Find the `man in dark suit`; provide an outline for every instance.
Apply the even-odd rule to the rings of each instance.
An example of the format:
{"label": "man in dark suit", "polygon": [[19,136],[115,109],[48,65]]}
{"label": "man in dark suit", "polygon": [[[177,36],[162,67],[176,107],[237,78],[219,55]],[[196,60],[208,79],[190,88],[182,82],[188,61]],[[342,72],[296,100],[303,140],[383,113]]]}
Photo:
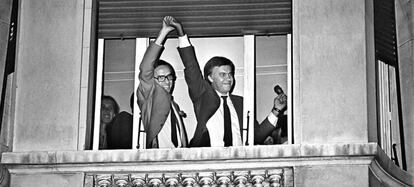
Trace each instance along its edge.
{"label": "man in dark suit", "polygon": [[163,148],[186,147],[188,146],[187,135],[183,122],[181,112],[177,104],[173,101],[172,94],[176,78],[175,72],[172,66],[159,58],[164,48],[163,46],[167,36],[174,28],[171,26],[166,24],[166,18],[164,18],[161,29],[157,38],[147,49],[140,66],[140,70],[139,77],[140,83],[137,90],[138,104],[141,110],[142,120],[146,134],[146,148]]}
{"label": "man in dark suit", "polygon": [[[193,137],[190,143],[190,147],[242,146],[243,145],[242,134],[243,114],[243,98],[239,96],[230,93],[234,85],[234,65],[232,61],[224,57],[213,57],[207,62],[204,68],[204,80],[195,54],[194,48],[190,43],[187,36],[184,32],[182,25],[175,19],[171,17],[166,23],[174,27],[179,37],[179,45],[178,50],[185,67],[185,79],[188,85],[190,97],[192,101],[197,120],[197,126]],[[269,136],[275,127],[278,114],[284,106],[278,100],[269,116],[260,124],[255,124],[255,142],[260,143],[264,141],[267,136]]]}

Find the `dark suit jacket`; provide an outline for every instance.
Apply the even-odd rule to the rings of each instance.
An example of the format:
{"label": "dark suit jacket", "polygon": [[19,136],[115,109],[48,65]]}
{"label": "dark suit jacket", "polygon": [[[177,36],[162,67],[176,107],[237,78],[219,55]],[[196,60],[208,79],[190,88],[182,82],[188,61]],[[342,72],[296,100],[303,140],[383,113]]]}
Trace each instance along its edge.
{"label": "dark suit jacket", "polygon": [[[159,85],[155,82],[153,65],[156,60],[158,60],[164,48],[164,47],[156,45],[155,43],[151,43],[147,49],[142,61],[140,65],[140,70],[139,77],[140,83],[138,87],[137,93],[138,99],[138,104],[141,111],[141,115],[144,128],[146,132],[146,148],[158,148],[158,143],[155,139],[162,128],[170,112],[172,98],[171,94],[166,91]],[[181,115],[180,120],[182,121]]]}
{"label": "dark suit jacket", "polygon": [[264,144],[264,140],[269,136],[273,138],[274,143],[272,144],[280,144],[285,143],[283,142],[287,140],[287,115],[280,115],[277,122],[276,127],[275,127],[269,123],[268,124],[264,123],[260,124],[264,126],[258,127],[260,125],[257,123],[255,123],[255,144]]}
{"label": "dark suit jacket", "polygon": [[[220,99],[216,92],[209,82],[204,79],[203,78],[195,53],[193,46],[183,48],[178,48],[179,53],[183,62],[184,66],[185,79],[188,85],[190,97],[193,103],[194,110],[196,115],[197,123],[196,129],[193,137],[190,143],[190,147],[210,147],[210,140],[209,133],[206,126],[207,122],[217,110],[220,105]],[[257,136],[258,140],[265,139],[267,134],[271,132],[270,127],[273,131],[274,126],[266,119],[260,124],[255,125],[255,141]],[[243,119],[243,99],[241,96],[231,95],[230,93],[230,98],[234,106],[238,116],[241,131],[242,131]],[[256,133],[256,128],[258,128],[258,133]]]}
{"label": "dark suit jacket", "polygon": [[127,112],[123,111],[115,116],[110,124],[108,125],[107,130],[107,137],[108,149],[131,149],[132,147],[132,134],[133,120],[133,116]]}

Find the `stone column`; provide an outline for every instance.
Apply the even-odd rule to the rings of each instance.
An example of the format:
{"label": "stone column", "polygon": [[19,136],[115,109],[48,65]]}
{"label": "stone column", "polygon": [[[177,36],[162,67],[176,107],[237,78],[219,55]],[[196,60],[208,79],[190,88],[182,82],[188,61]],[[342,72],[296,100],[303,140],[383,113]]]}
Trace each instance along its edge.
{"label": "stone column", "polygon": [[[19,23],[17,43],[16,65],[14,79],[15,85],[12,102],[14,102],[11,123],[13,127],[13,145],[11,151],[16,152],[45,151],[49,152],[61,150],[84,150],[87,124],[87,101],[89,89],[89,69],[92,55],[90,46],[93,42],[92,29],[93,21],[92,0],[38,0],[36,1],[19,1]],[[66,172],[65,174],[32,170],[30,174],[19,174],[14,171],[10,172],[10,186],[83,186],[84,172],[76,171]],[[53,163],[56,158],[47,161]]]}
{"label": "stone column", "polygon": [[[36,1],[19,1],[19,25],[15,77],[16,83],[15,98],[13,151],[17,152],[26,151],[57,150],[81,150],[85,136],[87,90],[88,84],[89,50],[91,28],[92,0],[38,0]],[[84,136],[79,138],[79,134]]]}
{"label": "stone column", "polygon": [[294,117],[294,141],[299,144],[316,143],[338,143],[342,142],[351,143],[364,143],[376,140],[375,71],[375,66],[373,24],[373,1],[369,0],[337,0],[333,1],[327,0],[293,0],[293,51]]}
{"label": "stone column", "polygon": [[[365,143],[376,140],[375,71],[374,37],[373,32],[373,0],[355,0],[351,1],[345,0],[293,0],[293,92],[294,96],[293,100],[294,144],[351,143]],[[334,185],[341,186],[353,186],[352,183],[357,182],[361,186],[368,186],[368,168],[359,166],[332,167],[322,166],[299,166],[294,168],[296,174],[295,181],[298,186],[330,186]],[[336,152],[340,150],[331,150]]]}

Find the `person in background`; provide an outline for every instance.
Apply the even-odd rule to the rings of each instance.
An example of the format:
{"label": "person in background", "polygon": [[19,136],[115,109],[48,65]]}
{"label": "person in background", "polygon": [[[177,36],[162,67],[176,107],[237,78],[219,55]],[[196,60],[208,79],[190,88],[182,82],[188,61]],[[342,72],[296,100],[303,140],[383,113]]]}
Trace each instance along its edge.
{"label": "person in background", "polygon": [[[125,111],[119,112],[121,113],[116,114],[111,123],[107,126],[106,130],[107,134],[107,141],[108,149],[131,149],[132,147],[133,115]],[[134,95],[133,92],[130,98],[130,106],[132,110],[131,110],[133,113],[133,103]]]}
{"label": "person in background", "polygon": [[188,139],[180,110],[178,105],[173,99],[172,95],[176,79],[176,75],[173,67],[168,62],[158,59],[164,49],[164,45],[167,35],[175,28],[166,24],[168,18],[164,18],[162,22],[162,27],[156,40],[150,44],[146,51],[141,63],[139,77],[140,83],[137,90],[138,104],[141,110],[142,120],[146,134],[146,148],[165,148],[188,147]]}
{"label": "person in background", "polygon": [[[193,103],[194,109],[196,115],[197,123],[196,129],[193,137],[190,143],[190,147],[198,147],[243,146],[242,134],[243,116],[243,97],[231,94],[233,88],[235,83],[234,78],[234,72],[235,68],[232,61],[224,57],[216,56],[208,60],[204,68],[204,79],[201,72],[199,64],[196,58],[195,51],[183,29],[181,23],[171,16],[167,16],[166,23],[176,29],[179,39],[179,43],[178,50],[185,68],[184,71],[185,77],[189,90],[190,97]],[[262,142],[274,128],[278,119],[277,117],[282,108],[276,108],[276,110],[272,111],[264,121],[260,124],[257,123],[254,130],[255,142]]]}
{"label": "person in background", "polygon": [[101,107],[100,126],[99,147],[99,149],[108,149],[108,144],[107,127],[110,126],[115,115],[119,113],[119,106],[115,99],[114,98],[110,96],[104,95],[101,99]]}
{"label": "person in background", "polygon": [[[274,99],[274,106],[272,110],[278,118],[277,124],[263,142],[256,142],[259,144],[271,145],[272,144],[286,144],[287,142],[287,106],[286,108],[287,100],[287,96],[279,86],[277,84],[274,89],[277,95]],[[277,108],[283,108],[280,110],[281,111],[276,113]]]}

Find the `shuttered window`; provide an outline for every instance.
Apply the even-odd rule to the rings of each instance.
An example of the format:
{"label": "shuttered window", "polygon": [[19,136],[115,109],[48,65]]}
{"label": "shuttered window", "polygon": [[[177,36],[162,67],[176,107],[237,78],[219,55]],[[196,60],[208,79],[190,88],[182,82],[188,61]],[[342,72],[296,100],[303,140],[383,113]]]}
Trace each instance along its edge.
{"label": "shuttered window", "polygon": [[99,0],[99,9],[98,34],[99,38],[123,38],[154,37],[158,34],[161,24],[162,18],[167,15],[174,16],[183,23],[186,33],[192,36],[237,36],[249,34],[262,35],[269,35],[286,34],[291,33],[292,28],[292,4],[291,0]]}
{"label": "shuttered window", "polygon": [[401,88],[401,80],[398,59],[398,51],[396,31],[395,8],[395,0],[374,0],[374,21],[375,43],[377,74],[377,85],[379,114],[379,143],[381,147],[385,152],[394,162],[397,166],[401,165],[402,169],[407,170],[405,146],[405,141]]}
{"label": "shuttered window", "polygon": [[396,35],[395,12],[394,0],[374,0],[374,24],[375,42],[375,46],[376,58],[390,65],[395,66],[397,63],[397,52]]}

